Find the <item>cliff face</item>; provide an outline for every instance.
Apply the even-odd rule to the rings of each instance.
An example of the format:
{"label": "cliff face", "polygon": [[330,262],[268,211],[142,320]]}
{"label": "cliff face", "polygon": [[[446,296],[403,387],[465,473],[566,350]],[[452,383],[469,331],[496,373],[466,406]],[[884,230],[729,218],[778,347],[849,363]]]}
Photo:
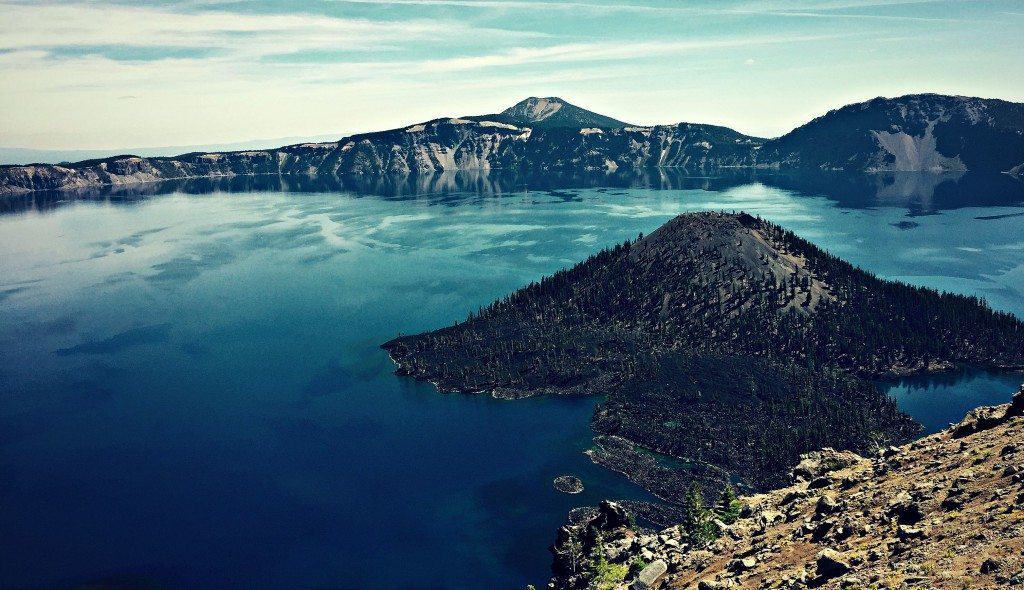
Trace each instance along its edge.
{"label": "cliff face", "polygon": [[548,586],[555,590],[601,589],[666,589],[869,588],[893,590],[904,588],[1018,588],[1024,585],[1024,386],[1009,405],[977,409],[956,426],[901,447],[886,447],[869,458],[829,449],[807,454],[793,472],[794,483],[787,487],[738,499],[729,525],[722,522],[723,512],[708,511],[712,534],[704,538],[689,533],[686,525],[651,531],[635,528],[622,505],[606,501],[598,510],[563,527],[553,548],[555,575]]}
{"label": "cliff face", "polygon": [[326,164],[337,149],[336,143],[322,144],[303,144],[280,149],[236,152],[187,154],[172,158],[145,158],[127,155],[62,165],[0,166],[0,195],[41,191],[85,189],[103,186],[119,186],[175,179],[184,179],[287,174],[302,175],[315,174]]}
{"label": "cliff face", "polygon": [[142,158],[135,156],[122,156],[67,165],[0,166],[0,195],[43,190],[63,190],[174,179],[247,175],[310,174],[334,176],[357,175],[417,175],[456,170],[579,171],[613,171],[620,168],[673,167],[698,169],[722,166],[753,166],[752,152],[762,141],[718,126],[687,124],[671,126],[607,128],[544,127],[536,129],[493,120],[441,119],[396,130],[352,136],[335,143],[302,144],[274,150],[182,155],[176,158]]}
{"label": "cliff face", "polygon": [[577,172],[662,167],[700,171],[726,167],[828,169],[867,171],[1019,171],[1024,165],[1024,105],[1004,101],[932,95],[913,95],[892,99],[877,99],[833,111],[778,139],[767,141],[720,126],[688,123],[639,127],[577,107],[557,98],[531,98],[497,114],[440,119],[394,130],[350,136],[337,142],[292,145],[273,150],[186,154],[172,158],[115,157],[63,165],[0,166],[0,195],[45,190],[62,190],[178,179],[227,177],[242,175],[414,175],[456,170],[570,171]]}

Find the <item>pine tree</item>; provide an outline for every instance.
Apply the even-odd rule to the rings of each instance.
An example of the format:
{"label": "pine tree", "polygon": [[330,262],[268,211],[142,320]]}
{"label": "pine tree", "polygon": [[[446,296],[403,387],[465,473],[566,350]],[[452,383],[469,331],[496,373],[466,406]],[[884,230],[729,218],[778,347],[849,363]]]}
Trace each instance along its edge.
{"label": "pine tree", "polygon": [[734,489],[731,484],[726,484],[720,495],[716,509],[716,513],[720,519],[726,524],[732,524],[738,519],[741,507],[741,503],[738,499]]}
{"label": "pine tree", "polygon": [[720,532],[714,520],[714,514],[705,507],[702,494],[697,484],[693,482],[684,497],[683,510],[683,517],[679,526],[681,534],[693,548],[703,548],[716,539]]}

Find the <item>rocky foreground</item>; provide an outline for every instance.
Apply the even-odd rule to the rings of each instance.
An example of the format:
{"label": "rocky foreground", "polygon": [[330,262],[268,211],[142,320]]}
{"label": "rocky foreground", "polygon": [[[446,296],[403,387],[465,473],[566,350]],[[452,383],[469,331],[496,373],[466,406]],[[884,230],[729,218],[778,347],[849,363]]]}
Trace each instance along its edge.
{"label": "rocky foreground", "polygon": [[1008,405],[975,409],[959,424],[904,446],[883,448],[873,458],[827,449],[805,455],[792,473],[793,485],[775,491],[738,498],[734,522],[725,525],[719,512],[706,523],[716,534],[703,537],[682,526],[651,532],[636,528],[623,506],[607,501],[595,512],[561,528],[554,548],[554,576],[547,587],[554,590],[611,589],[839,588],[852,589],[953,588],[1024,588],[1024,385]]}

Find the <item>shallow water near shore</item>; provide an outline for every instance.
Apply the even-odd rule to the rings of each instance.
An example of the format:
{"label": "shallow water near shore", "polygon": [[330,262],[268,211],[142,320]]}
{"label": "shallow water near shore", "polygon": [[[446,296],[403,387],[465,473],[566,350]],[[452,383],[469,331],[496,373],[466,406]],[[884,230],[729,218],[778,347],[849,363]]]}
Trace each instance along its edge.
{"label": "shallow water near shore", "polygon": [[[496,400],[480,396],[438,395],[432,386],[396,377],[380,343],[397,335],[449,325],[497,297],[625,239],[648,233],[679,212],[707,209],[745,210],[768,218],[848,260],[885,277],[985,297],[994,307],[1024,316],[1024,218],[1016,200],[982,188],[976,202],[929,179],[886,184],[873,197],[826,190],[818,183],[691,179],[685,182],[619,186],[558,186],[428,185],[377,194],[372,190],[250,190],[160,194],[134,199],[74,198],[46,207],[11,207],[0,219],[0,501],[0,586],[22,588],[108,581],[176,588],[517,588],[545,582],[550,561],[546,550],[569,509],[605,498],[647,498],[646,493],[584,457],[595,398]],[[967,371],[892,385],[891,394],[930,431],[956,420],[977,404],[1006,402],[1022,376]],[[577,496],[557,493],[551,480],[562,473],[580,476],[586,490]]]}

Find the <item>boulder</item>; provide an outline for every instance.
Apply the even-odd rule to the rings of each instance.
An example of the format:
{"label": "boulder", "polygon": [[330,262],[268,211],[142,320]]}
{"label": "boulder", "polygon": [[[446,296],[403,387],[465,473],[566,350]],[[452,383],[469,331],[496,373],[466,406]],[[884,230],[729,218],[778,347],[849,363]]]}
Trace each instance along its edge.
{"label": "boulder", "polygon": [[898,525],[897,535],[899,540],[905,543],[913,540],[925,538],[926,533],[923,529],[911,527],[906,525]]}
{"label": "boulder", "polygon": [[817,555],[816,564],[816,572],[818,577],[823,580],[827,580],[844,575],[850,571],[852,566],[848,557],[838,552],[831,549],[824,549]]}
{"label": "boulder", "polygon": [[733,572],[740,573],[748,571],[754,568],[757,564],[757,559],[754,557],[748,557],[740,559],[739,558],[731,560],[726,568]]}
{"label": "boulder", "polygon": [[1006,411],[1006,417],[1012,417],[1024,415],[1024,384],[1022,384],[1018,392],[1014,394],[1010,405]]}
{"label": "boulder", "polygon": [[924,519],[924,513],[919,502],[912,498],[910,494],[906,492],[902,492],[888,504],[886,514],[891,518],[895,518],[899,524],[908,525],[915,524]]}
{"label": "boulder", "polygon": [[667,564],[663,559],[658,559],[647,565],[638,575],[631,587],[634,590],[646,590],[654,585],[657,580],[667,572],[668,568]]}
{"label": "boulder", "polygon": [[598,514],[592,524],[599,529],[608,531],[631,526],[629,516],[625,508],[620,503],[605,500],[600,503],[598,510]]}
{"label": "boulder", "polygon": [[830,448],[826,448],[821,450],[801,455],[801,462],[792,470],[791,474],[795,482],[810,482],[827,473],[848,467],[862,460],[858,454],[847,451],[840,451]]}
{"label": "boulder", "polygon": [[839,510],[840,507],[838,503],[829,496],[823,495],[818,500],[815,507],[815,516],[818,518],[832,514]]}
{"label": "boulder", "polygon": [[1002,562],[994,557],[989,557],[983,561],[980,567],[980,573],[984,575],[992,574],[1002,570]]}

